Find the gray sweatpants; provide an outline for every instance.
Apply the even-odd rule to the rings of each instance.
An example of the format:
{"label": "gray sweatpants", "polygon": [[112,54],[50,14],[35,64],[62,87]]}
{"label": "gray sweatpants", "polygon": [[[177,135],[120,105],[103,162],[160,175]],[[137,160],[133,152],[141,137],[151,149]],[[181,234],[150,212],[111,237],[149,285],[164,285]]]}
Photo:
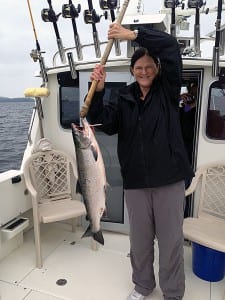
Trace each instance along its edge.
{"label": "gray sweatpants", "polygon": [[158,241],[159,253],[159,283],[165,299],[182,299],[184,294],[185,284],[183,250],[183,229],[182,231],[183,219],[184,191],[184,182],[182,181],[177,183],[155,188],[137,189],[133,189],[125,190],[125,198],[128,211],[130,226],[130,242],[131,248],[130,253],[132,269],[133,270],[132,279],[135,285],[135,290],[140,293],[146,296],[151,293],[155,286],[155,279],[153,266],[154,258],[154,241],[156,236]]}

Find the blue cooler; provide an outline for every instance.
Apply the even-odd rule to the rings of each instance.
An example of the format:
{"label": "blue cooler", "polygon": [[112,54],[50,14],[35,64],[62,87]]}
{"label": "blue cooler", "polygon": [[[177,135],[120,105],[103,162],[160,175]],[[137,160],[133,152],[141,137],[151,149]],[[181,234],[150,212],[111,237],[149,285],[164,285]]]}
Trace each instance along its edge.
{"label": "blue cooler", "polygon": [[203,246],[193,242],[192,245],[192,266],[194,274],[198,276],[200,278],[207,281],[211,282],[215,282],[219,281],[223,279],[225,275],[225,253]]}

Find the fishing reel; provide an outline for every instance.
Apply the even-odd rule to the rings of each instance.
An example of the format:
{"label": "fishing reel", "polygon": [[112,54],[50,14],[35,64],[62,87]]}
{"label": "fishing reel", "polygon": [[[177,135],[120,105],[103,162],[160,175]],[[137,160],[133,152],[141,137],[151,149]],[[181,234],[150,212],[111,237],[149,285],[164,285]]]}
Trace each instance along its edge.
{"label": "fishing reel", "polygon": [[99,0],[99,4],[102,10],[106,10],[108,9],[113,10],[117,8],[117,0]]}
{"label": "fishing reel", "polygon": [[86,9],[85,11],[84,9],[84,22],[87,24],[94,24],[99,23],[102,16],[104,16],[106,20],[108,15],[107,12],[107,10],[103,15],[99,16],[96,12],[95,9],[89,10],[90,9]]}
{"label": "fishing reel", "polygon": [[30,56],[33,60],[35,62],[39,61],[40,58],[42,53],[46,53],[44,52],[40,52],[40,51],[36,49],[32,49],[30,55]]}
{"label": "fishing reel", "polygon": [[206,2],[203,2],[203,0],[188,0],[188,8],[200,8],[204,5],[206,5]]}
{"label": "fishing reel", "polygon": [[71,18],[73,19],[78,17],[80,12],[81,12],[81,6],[79,3],[76,9],[73,4],[63,4],[62,7],[62,16],[65,18]]}
{"label": "fishing reel", "polygon": [[84,20],[86,24],[94,24],[100,22],[100,16],[96,13],[95,9],[91,10],[88,9],[84,10]]}
{"label": "fishing reel", "polygon": [[53,9],[51,8],[44,8],[43,10],[42,8],[41,14],[42,20],[45,22],[53,22],[51,23],[57,22],[58,19],[61,14],[62,13],[60,13],[56,15]]}
{"label": "fishing reel", "polygon": [[179,0],[165,0],[164,2],[164,6],[167,8],[175,8],[180,4]]}

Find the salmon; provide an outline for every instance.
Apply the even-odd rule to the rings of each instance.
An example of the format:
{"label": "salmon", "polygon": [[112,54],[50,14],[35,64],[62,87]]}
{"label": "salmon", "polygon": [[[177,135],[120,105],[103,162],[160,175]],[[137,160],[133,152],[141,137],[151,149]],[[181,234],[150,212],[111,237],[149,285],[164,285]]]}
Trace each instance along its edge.
{"label": "salmon", "polygon": [[87,219],[90,223],[87,229],[82,237],[92,236],[94,240],[95,240],[104,246],[104,239],[101,228],[101,223],[100,223],[102,216],[105,211],[106,196],[106,192],[107,184],[104,163],[100,149],[94,134],[93,129],[88,123],[87,120],[82,118],[81,120],[82,124],[82,127],[72,124],[72,133],[75,146],[76,157],[78,172],[78,177],[77,192],[81,193],[83,197],[84,203],[86,207],[87,213]]}

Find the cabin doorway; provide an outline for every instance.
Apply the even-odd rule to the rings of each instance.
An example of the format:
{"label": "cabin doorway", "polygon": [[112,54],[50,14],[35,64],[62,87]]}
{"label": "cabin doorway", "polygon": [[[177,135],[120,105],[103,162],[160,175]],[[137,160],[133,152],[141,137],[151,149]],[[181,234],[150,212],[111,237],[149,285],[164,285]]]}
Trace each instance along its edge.
{"label": "cabin doorway", "polygon": [[[182,85],[179,102],[179,106],[181,127],[184,142],[186,151],[191,165],[194,173],[196,169],[196,162],[198,147],[199,124],[200,118],[201,94],[202,86],[203,70],[184,69],[182,77]],[[184,212],[184,217],[188,217],[192,215],[193,211],[192,196],[186,197]],[[185,185],[186,189],[190,185],[190,181],[186,180]]]}

